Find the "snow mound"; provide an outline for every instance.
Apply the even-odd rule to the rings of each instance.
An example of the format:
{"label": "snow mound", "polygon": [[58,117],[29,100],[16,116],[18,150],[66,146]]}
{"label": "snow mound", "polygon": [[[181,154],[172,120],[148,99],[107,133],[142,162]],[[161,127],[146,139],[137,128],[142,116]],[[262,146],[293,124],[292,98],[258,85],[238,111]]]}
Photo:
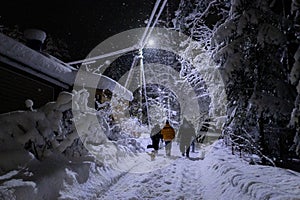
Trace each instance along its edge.
{"label": "snow mound", "polygon": [[[129,134],[118,133],[114,133],[114,141],[110,141],[107,137],[111,131],[104,119],[103,113],[97,111],[87,106],[88,93],[84,89],[81,91],[73,91],[73,93],[64,92],[60,93],[56,102],[50,102],[38,109],[27,111],[16,111],[0,115],[0,199],[8,200],[15,199],[75,199],[69,196],[68,191],[78,192],[71,189],[78,185],[89,188],[89,192],[84,191],[80,194],[78,199],[84,199],[87,197],[94,198],[99,188],[106,188],[116,177],[120,176],[123,172],[120,168],[125,161],[135,156],[135,153],[143,149]],[[86,134],[85,138],[78,133],[80,131]],[[73,125],[78,121],[83,123],[77,123],[77,126]],[[95,122],[91,117],[94,119],[101,119]],[[88,195],[90,191],[95,192]]]}
{"label": "snow mound", "polygon": [[44,42],[46,38],[46,33],[43,31],[36,29],[28,29],[24,31],[24,37],[27,39],[34,40],[38,40],[42,42]]}
{"label": "snow mound", "polygon": [[300,173],[295,172],[290,170],[267,166],[257,165],[250,165],[235,155],[231,155],[230,150],[226,149],[221,140],[215,144],[207,155],[203,166],[206,170],[202,181],[206,191],[204,199],[247,199],[251,200],[262,199],[268,199],[277,200],[292,199],[294,200],[299,199],[300,195],[299,185],[300,181]]}

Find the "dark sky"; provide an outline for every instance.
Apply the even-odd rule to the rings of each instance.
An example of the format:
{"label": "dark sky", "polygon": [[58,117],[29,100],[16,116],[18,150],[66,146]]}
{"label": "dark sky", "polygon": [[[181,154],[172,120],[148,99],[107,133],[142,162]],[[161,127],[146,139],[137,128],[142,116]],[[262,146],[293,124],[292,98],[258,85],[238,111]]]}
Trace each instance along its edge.
{"label": "dark sky", "polygon": [[[8,26],[19,25],[22,31],[28,28],[38,28],[55,37],[61,38],[67,42],[73,60],[81,59],[98,44],[107,38],[117,33],[134,28],[146,26],[145,20],[149,18],[156,0],[49,0],[45,1],[39,0],[6,0],[8,1],[0,6],[0,24]],[[171,16],[177,8],[179,0],[169,0],[168,4],[163,13],[162,18],[166,18],[168,12]]]}

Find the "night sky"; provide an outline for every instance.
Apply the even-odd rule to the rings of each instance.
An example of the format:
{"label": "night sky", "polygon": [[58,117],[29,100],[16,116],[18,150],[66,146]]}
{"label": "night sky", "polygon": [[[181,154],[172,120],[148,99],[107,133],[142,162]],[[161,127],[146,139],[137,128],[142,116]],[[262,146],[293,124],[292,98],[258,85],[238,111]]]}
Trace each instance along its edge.
{"label": "night sky", "polygon": [[[30,0],[6,0],[8,1],[0,6],[0,25],[10,26],[18,25],[22,31],[28,28],[36,28],[41,29],[55,37],[63,39],[68,45],[72,60],[82,59],[96,46],[107,38],[120,32],[134,28],[142,27],[146,26],[145,20],[149,19],[156,0],[50,0],[46,1]],[[177,8],[179,0],[170,0],[163,13],[162,19],[166,19],[168,13],[170,19]]]}

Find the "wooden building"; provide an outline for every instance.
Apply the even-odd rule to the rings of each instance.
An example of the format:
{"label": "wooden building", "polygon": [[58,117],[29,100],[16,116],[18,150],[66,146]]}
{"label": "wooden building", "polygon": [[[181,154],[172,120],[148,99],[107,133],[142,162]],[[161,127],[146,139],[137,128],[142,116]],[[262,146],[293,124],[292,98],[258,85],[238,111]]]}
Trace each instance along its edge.
{"label": "wooden building", "polygon": [[[25,101],[30,98],[34,103],[33,108],[38,108],[48,102],[55,100],[60,91],[71,91],[73,87],[74,81],[76,76],[77,70],[71,66],[50,55],[43,52],[39,49],[38,40],[34,41],[31,41],[32,46],[23,44],[5,35],[0,33],[0,113],[4,113],[17,110],[26,110]],[[108,89],[113,90],[116,85],[120,88],[123,87],[113,80],[106,77],[102,76],[101,81],[99,84],[99,89]],[[123,88],[127,97],[131,98],[132,93]]]}
{"label": "wooden building", "polygon": [[59,92],[63,90],[70,90],[72,85],[76,69],[63,63],[63,62],[41,51],[33,49],[3,34],[0,34],[0,113],[3,113],[16,110],[22,110],[26,109],[24,101],[30,98],[34,103],[34,107],[36,108],[41,106],[50,101],[55,100]]}

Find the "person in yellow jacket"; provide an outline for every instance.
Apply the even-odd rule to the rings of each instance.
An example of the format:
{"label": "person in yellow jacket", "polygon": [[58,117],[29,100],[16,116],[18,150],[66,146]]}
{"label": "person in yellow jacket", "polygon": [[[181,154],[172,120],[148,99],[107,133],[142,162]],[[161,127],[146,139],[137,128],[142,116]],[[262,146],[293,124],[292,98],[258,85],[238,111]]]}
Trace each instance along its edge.
{"label": "person in yellow jacket", "polygon": [[168,120],[167,120],[165,125],[161,131],[161,133],[163,137],[163,139],[165,143],[166,156],[170,156],[171,154],[172,141],[175,137],[175,132],[174,128],[170,125]]}

